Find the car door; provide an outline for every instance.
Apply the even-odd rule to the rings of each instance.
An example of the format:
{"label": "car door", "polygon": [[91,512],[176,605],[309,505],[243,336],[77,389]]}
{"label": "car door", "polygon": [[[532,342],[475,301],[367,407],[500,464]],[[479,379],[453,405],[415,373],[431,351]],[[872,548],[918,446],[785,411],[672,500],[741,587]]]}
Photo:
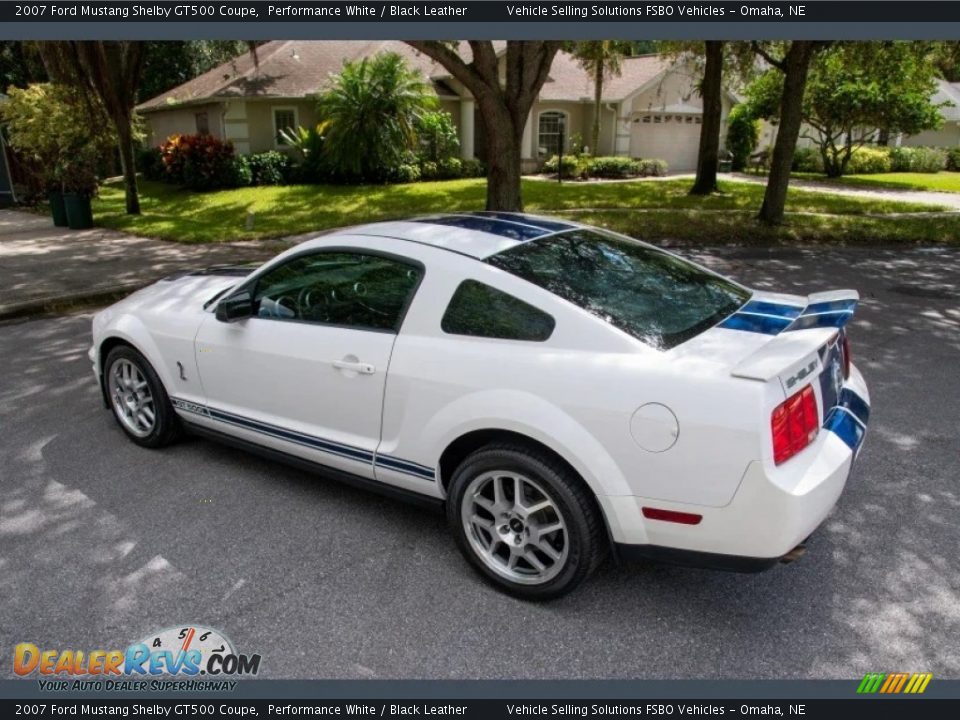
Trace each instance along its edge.
{"label": "car door", "polygon": [[352,249],[308,251],[292,257],[267,270],[243,288],[251,294],[250,317],[227,323],[212,315],[202,324],[195,342],[196,358],[206,402],[203,424],[252,442],[372,479],[374,453],[380,438],[383,395],[388,364],[398,329],[424,271],[420,264],[393,256]]}

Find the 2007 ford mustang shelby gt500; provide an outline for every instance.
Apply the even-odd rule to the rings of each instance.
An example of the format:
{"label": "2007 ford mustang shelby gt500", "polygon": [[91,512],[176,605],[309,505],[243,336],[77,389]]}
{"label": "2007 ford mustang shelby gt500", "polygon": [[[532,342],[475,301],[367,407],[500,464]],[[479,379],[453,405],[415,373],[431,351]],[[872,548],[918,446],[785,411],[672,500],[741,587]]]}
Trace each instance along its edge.
{"label": "2007 ford mustang shelby gt500", "polygon": [[168,444],[184,429],[238,443],[282,459],[317,465],[350,479],[444,503],[451,530],[467,559],[493,582],[520,596],[545,598],[564,594],[581,582],[609,551],[731,569],[762,569],[791,554],[819,525],[839,498],[865,434],[869,411],[868,389],[851,360],[845,328],[858,302],[855,291],[834,291],[805,297],[754,291],[667,252],[604,230],[521,214],[487,212],[442,215],[349,228],[302,243],[256,269],[218,268],[166,278],[95,315],[90,356],[107,405],[131,440],[149,448]]}

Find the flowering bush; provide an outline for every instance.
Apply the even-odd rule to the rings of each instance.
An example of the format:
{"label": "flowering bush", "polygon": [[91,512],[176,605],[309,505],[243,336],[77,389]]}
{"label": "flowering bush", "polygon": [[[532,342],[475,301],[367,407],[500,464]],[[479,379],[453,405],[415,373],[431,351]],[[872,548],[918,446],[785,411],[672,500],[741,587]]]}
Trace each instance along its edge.
{"label": "flowering bush", "polygon": [[228,141],[224,142],[210,135],[172,135],[160,147],[161,158],[163,166],[163,177],[165,181],[184,186],[194,190],[208,190],[232,186],[236,185],[235,154],[232,143]]}

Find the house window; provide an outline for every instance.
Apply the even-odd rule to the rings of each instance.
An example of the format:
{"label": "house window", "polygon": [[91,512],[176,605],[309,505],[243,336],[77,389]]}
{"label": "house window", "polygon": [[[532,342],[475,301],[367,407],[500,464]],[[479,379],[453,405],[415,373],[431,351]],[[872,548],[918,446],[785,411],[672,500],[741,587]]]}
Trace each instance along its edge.
{"label": "house window", "polygon": [[288,144],[281,135],[281,131],[291,129],[295,129],[298,125],[298,120],[296,108],[291,107],[273,108],[274,134],[276,147],[284,147]]}
{"label": "house window", "polygon": [[560,154],[561,143],[566,137],[566,113],[559,111],[547,111],[539,114],[538,133],[538,146],[540,156],[548,158]]}
{"label": "house window", "polygon": [[648,114],[647,116],[643,116],[642,121],[644,123],[650,124],[649,123],[651,122],[651,118]]}
{"label": "house window", "polygon": [[655,117],[654,115],[654,123],[657,124],[662,123],[662,118],[660,115],[656,115]]}
{"label": "house window", "polygon": [[195,122],[197,135],[209,135],[210,133],[208,113],[205,112],[195,113]]}

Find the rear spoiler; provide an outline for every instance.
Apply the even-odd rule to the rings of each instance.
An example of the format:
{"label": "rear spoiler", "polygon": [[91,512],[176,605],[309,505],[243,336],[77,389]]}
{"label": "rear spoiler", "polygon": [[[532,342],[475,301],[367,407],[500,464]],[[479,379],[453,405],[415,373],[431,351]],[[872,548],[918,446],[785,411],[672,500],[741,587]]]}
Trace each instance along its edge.
{"label": "rear spoiler", "polygon": [[773,338],[759,349],[735,365],[731,371],[731,376],[754,380],[767,381],[779,376],[788,390],[797,380],[820,371],[822,367],[819,350],[853,317],[860,295],[854,290],[838,290],[808,295],[806,306],[787,305],[761,301],[748,303],[731,318],[754,316],[768,322],[765,327],[774,329]]}

